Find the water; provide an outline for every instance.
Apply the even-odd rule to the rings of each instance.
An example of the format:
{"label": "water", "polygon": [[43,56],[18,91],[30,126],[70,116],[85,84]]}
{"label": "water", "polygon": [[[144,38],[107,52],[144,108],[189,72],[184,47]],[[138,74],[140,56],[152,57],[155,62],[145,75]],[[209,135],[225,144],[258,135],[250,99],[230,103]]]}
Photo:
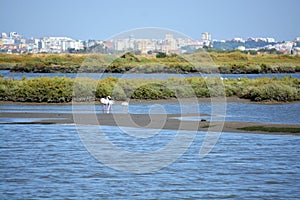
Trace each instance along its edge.
{"label": "water", "polygon": [[[200,131],[188,151],[174,163],[155,173],[137,175],[111,169],[93,158],[83,146],[75,129],[74,125],[2,125],[0,130],[1,144],[1,163],[0,172],[1,180],[0,185],[1,199],[39,199],[43,198],[54,199],[174,199],[179,198],[196,199],[297,199],[300,195],[299,189],[300,183],[300,150],[299,146],[300,138],[295,136],[287,136],[252,134],[243,134],[223,133],[213,151],[206,157],[201,160],[198,156],[199,149],[205,135]],[[152,142],[145,142],[144,146],[131,141],[130,150],[141,149],[149,150],[157,139],[152,138]],[[107,134],[117,135],[119,130],[117,127],[103,127]],[[122,148],[128,148],[127,143],[118,141],[118,137],[111,137],[112,142],[116,143]],[[168,140],[168,137],[158,137],[160,143]]]}
{"label": "water", "polygon": [[[127,199],[298,199],[300,195],[300,137],[296,136],[252,134],[230,133],[222,133],[220,138],[210,154],[203,158],[199,158],[199,151],[205,137],[206,132],[198,132],[192,144],[178,160],[156,172],[144,174],[134,174],[115,170],[100,162],[92,156],[82,143],[76,128],[74,124],[52,124],[48,125],[38,124],[4,124],[0,122],[0,199]],[[254,104],[228,103],[226,121],[245,121],[300,124],[300,104]],[[112,143],[127,151],[148,153],[162,148],[174,138],[176,131],[168,130],[163,130],[151,138],[135,138],[124,133],[117,127],[102,126],[101,128]],[[18,112],[37,113],[41,112],[72,113],[72,105],[59,105],[7,104],[0,106],[0,116],[5,112]],[[169,113],[178,113],[183,110],[187,113],[194,113],[193,105],[182,105],[166,103],[160,105]],[[157,105],[151,104],[129,104],[129,113],[147,113]],[[201,103],[199,112],[209,114],[212,106],[208,103]],[[99,130],[99,126],[83,126],[84,130],[91,134]],[[9,120],[16,122],[22,122],[21,118],[2,118],[2,121]],[[93,112],[89,105],[78,105],[88,112]],[[121,110],[121,105],[113,105],[113,112],[117,113]],[[101,113],[100,106],[96,106],[96,113]],[[141,128],[136,131],[146,131]],[[163,159],[158,155],[157,160]],[[38,119],[29,119],[34,121]]]}
{"label": "water", "polygon": [[[225,121],[232,122],[253,122],[275,124],[300,124],[300,104],[295,103],[287,104],[253,104],[231,103],[226,103],[226,110]],[[211,104],[207,104],[203,103],[204,104],[200,104],[200,112],[208,114],[211,113]],[[197,120],[199,121],[199,117],[182,117],[181,120]],[[209,121],[210,117],[202,116],[200,118],[205,118]]]}
{"label": "water", "polygon": [[[159,73],[149,74],[136,74],[132,73],[128,74],[106,73],[87,73],[87,76],[96,80],[111,76],[114,77],[118,78],[135,79],[167,79],[171,77],[205,77],[203,76],[212,77],[220,76],[223,78],[241,78],[245,77],[249,78],[272,77],[276,77],[280,78],[284,76],[290,76],[296,78],[300,78],[300,74],[298,73],[280,74],[163,74]],[[28,78],[49,77],[63,77],[76,78],[77,74],[75,73],[21,73],[11,72],[8,70],[0,70],[0,75],[1,73],[2,77],[7,78],[21,79],[24,77]]]}

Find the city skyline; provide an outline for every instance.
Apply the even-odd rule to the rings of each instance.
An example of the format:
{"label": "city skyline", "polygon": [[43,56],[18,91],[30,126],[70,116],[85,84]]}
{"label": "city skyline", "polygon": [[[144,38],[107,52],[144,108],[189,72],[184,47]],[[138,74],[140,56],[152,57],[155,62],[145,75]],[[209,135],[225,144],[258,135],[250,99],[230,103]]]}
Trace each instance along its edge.
{"label": "city skyline", "polygon": [[197,1],[193,0],[186,2],[177,0],[171,1],[142,1],[130,0],[125,3],[116,0],[110,1],[99,1],[89,0],[82,2],[75,2],[67,0],[63,1],[56,0],[49,2],[32,0],[24,1],[13,0],[11,1],[2,1],[3,10],[0,14],[1,32],[19,31],[25,37],[33,37],[38,38],[50,36],[62,36],[82,40],[88,39],[103,40],[107,40],[114,35],[124,31],[145,27],[158,27],[171,29],[187,35],[193,39],[197,39],[201,38],[201,33],[209,31],[212,35],[212,39],[227,40],[234,38],[265,37],[272,37],[279,41],[286,40],[292,40],[297,37],[299,37],[300,29],[297,25],[298,16],[297,9],[300,5],[300,1],[293,0],[281,1],[276,0],[274,1],[267,0],[241,1],[234,0],[224,1]]}
{"label": "city skyline", "polygon": [[[139,54],[150,54],[158,52],[171,53],[187,53],[196,51],[199,49],[207,48],[223,50],[257,51],[263,49],[269,51],[278,51],[278,53],[295,54],[299,54],[300,46],[300,37],[298,37],[293,41],[276,42],[274,38],[257,38],[251,37],[246,40],[241,38],[234,38],[231,40],[226,41],[222,40],[211,40],[211,34],[208,32],[201,33],[201,39],[193,40],[176,32],[169,32],[169,30],[165,30],[152,28],[142,29],[129,32],[124,32],[120,35],[116,35],[108,41],[96,40],[77,40],[67,37],[55,37],[51,36],[39,38],[25,38],[16,32],[11,32],[8,34],[4,32],[1,33],[0,44],[0,52],[12,54],[10,53],[62,53],[66,52],[73,53],[87,53],[96,49],[100,52],[106,54],[116,54],[127,51],[133,51]],[[149,36],[156,36],[156,38],[151,37],[149,38],[146,37],[148,33],[153,33],[148,35]],[[141,36],[136,38],[134,35]]]}
{"label": "city skyline", "polygon": [[[30,39],[30,38],[37,39],[47,38],[51,37],[60,38],[68,38],[73,40],[84,41],[89,41],[87,40],[96,41],[107,41],[121,39],[127,39],[131,37],[134,39],[164,39],[167,34],[172,34],[174,38],[184,38],[194,40],[202,40],[204,39],[212,41],[230,41],[234,40],[241,41],[245,41],[249,39],[256,39],[254,40],[260,39],[264,40],[265,39],[270,39],[274,42],[281,42],[299,40],[300,33],[293,38],[289,40],[287,39],[279,40],[276,38],[267,36],[265,37],[258,37],[254,36],[244,37],[237,37],[229,38],[225,39],[212,37],[211,32],[200,32],[197,38],[190,38],[189,36],[177,31],[169,29],[165,29],[157,27],[146,27],[144,28],[138,28],[129,30],[113,35],[105,40],[106,39],[98,39],[88,38],[78,39],[70,36],[62,35],[44,35],[40,37],[26,36],[22,33],[15,30],[11,31],[0,31],[0,38],[11,38],[11,34],[16,34],[17,37]],[[157,29],[157,30],[161,29],[161,33],[156,33],[152,31],[153,30]],[[147,34],[147,30],[151,30],[148,34]],[[146,33],[144,36],[143,33]]]}

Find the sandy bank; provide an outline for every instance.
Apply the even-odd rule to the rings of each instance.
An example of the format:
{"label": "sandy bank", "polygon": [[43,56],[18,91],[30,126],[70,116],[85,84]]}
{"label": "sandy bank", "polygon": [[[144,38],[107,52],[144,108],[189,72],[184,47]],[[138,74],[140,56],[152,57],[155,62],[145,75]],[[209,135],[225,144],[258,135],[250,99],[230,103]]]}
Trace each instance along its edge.
{"label": "sandy bank", "polygon": [[[300,124],[272,124],[248,122],[223,122],[193,121],[182,121],[177,118],[189,116],[196,116],[201,119],[202,114],[169,114],[165,115],[161,114],[154,114],[150,115],[144,114],[96,114],[75,114],[77,115],[58,113],[16,113],[18,112],[10,113],[2,113],[0,115],[1,123],[12,124],[80,124],[85,125],[120,126],[133,127],[140,128],[163,129],[175,130],[208,131],[208,130],[213,131],[232,132],[239,133],[250,133],[273,134],[296,135],[300,136],[300,133],[267,132],[261,131],[250,131],[240,130],[239,128],[254,126],[272,127],[281,128],[300,128]],[[16,119],[20,119],[17,121],[11,121],[8,119]]]}

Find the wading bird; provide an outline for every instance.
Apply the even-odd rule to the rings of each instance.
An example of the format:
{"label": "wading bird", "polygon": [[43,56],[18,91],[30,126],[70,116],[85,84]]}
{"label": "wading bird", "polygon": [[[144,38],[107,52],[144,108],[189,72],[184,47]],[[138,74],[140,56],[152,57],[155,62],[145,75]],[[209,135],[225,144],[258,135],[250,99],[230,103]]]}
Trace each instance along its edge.
{"label": "wading bird", "polygon": [[111,111],[111,106],[114,102],[110,96],[105,97],[107,98],[101,98],[100,101],[102,105],[102,110],[103,112],[106,111],[106,113],[109,113],[110,109]]}

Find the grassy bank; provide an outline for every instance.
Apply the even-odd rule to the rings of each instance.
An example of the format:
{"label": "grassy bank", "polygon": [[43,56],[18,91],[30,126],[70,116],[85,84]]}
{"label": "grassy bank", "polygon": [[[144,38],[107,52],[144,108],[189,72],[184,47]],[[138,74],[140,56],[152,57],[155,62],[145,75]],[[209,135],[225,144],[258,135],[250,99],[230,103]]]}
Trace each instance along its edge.
{"label": "grassy bank", "polygon": [[238,130],[253,131],[271,132],[284,133],[300,133],[300,128],[286,127],[273,127],[257,126],[250,126],[248,127],[238,128]]}
{"label": "grassy bank", "polygon": [[154,55],[138,55],[131,52],[118,56],[94,54],[50,54],[16,55],[0,54],[0,69],[8,69],[15,72],[41,72],[46,73],[50,72],[75,73],[79,71],[90,72],[98,72],[121,73],[130,71],[134,72],[153,73],[193,73],[197,72],[206,73],[239,73],[246,74],[269,73],[295,73],[300,72],[300,56],[263,54],[264,55],[249,55],[239,52],[223,53],[209,52],[211,53],[198,52],[180,55],[172,54],[165,57],[157,57]]}
{"label": "grassy bank", "polygon": [[53,78],[45,77],[40,78],[16,80],[0,78],[0,101],[30,102],[41,102],[58,103],[69,102],[73,100],[80,101],[92,101],[110,95],[116,100],[125,100],[127,97],[133,99],[165,99],[187,97],[196,97],[200,98],[204,97],[221,96],[236,96],[258,102],[287,102],[300,100],[300,79],[288,77],[278,78],[268,78],[246,79],[248,78],[222,80],[218,78],[200,78],[196,77],[188,78],[170,78],[166,80],[159,80],[121,79],[110,77],[104,79],[98,80],[84,78],[78,79],[74,79],[63,77],[55,77]]}

